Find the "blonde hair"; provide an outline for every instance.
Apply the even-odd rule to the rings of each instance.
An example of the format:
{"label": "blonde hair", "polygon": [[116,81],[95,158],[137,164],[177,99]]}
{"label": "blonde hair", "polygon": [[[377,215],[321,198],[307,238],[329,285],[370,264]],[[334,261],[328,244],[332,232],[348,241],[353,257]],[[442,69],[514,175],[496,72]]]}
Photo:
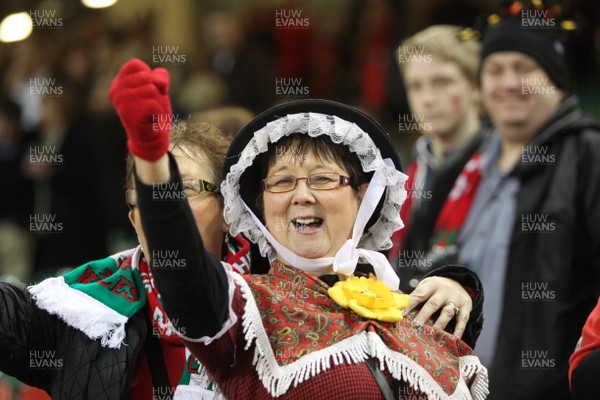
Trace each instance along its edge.
{"label": "blonde hair", "polygon": [[397,59],[401,71],[404,75],[406,63],[401,61],[400,55],[404,53],[409,48],[416,49],[424,55],[430,55],[437,58],[457,64],[471,83],[476,86],[478,79],[478,75],[480,51],[481,47],[479,40],[472,38],[462,38],[461,32],[464,30],[461,27],[452,25],[434,25],[419,32],[403,41],[396,51]]}

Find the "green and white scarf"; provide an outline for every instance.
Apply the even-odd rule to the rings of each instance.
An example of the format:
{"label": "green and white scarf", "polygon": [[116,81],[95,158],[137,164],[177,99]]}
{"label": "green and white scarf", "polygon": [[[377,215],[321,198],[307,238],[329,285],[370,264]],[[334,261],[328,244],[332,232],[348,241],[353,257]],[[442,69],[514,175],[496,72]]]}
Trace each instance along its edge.
{"label": "green and white scarf", "polygon": [[28,288],[37,306],[58,317],[70,326],[83,332],[91,339],[100,339],[102,347],[120,348],[125,338],[125,325],[130,317],[143,308],[146,303],[146,295],[139,270],[130,266],[126,260],[133,255],[131,264],[136,265],[141,253],[139,248],[125,251],[106,258],[87,263],[61,276],[50,278]]}
{"label": "green and white scarf", "polygon": [[[28,288],[37,306],[52,315],[56,315],[68,325],[82,332],[92,340],[100,339],[102,347],[119,348],[125,341],[125,326],[129,318],[142,309],[147,304],[154,309],[150,314],[163,340],[178,340],[172,329],[161,329],[170,326],[170,322],[164,317],[157,320],[156,316],[164,314],[150,271],[143,257],[141,246],[102,259],[87,263],[61,276],[49,278]],[[221,391],[208,375],[205,369],[193,355],[186,349],[186,364],[174,396],[174,400],[183,400],[188,399],[201,400],[222,398]],[[250,264],[250,245],[243,237],[233,237],[226,240],[227,250],[225,261],[241,274],[249,274]]]}

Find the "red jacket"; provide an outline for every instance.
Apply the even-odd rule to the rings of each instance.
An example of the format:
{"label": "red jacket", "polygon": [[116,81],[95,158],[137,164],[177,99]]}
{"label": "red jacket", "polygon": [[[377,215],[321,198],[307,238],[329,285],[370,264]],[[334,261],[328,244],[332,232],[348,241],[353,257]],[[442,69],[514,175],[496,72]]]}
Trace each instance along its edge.
{"label": "red jacket", "polygon": [[583,328],[582,335],[577,344],[576,348],[569,361],[569,382],[571,385],[573,372],[584,358],[594,350],[600,347],[600,298],[598,303],[589,316]]}

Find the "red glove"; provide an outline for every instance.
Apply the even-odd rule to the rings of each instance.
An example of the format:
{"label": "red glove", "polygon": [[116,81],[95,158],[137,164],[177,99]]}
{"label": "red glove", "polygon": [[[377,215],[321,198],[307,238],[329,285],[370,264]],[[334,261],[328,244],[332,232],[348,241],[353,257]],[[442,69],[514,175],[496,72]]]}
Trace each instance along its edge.
{"label": "red glove", "polygon": [[127,144],[131,153],[143,159],[150,161],[158,160],[168,151],[171,126],[172,112],[169,96],[169,74],[163,67],[152,70],[142,61],[138,59],[132,59],[125,63],[111,84],[109,95],[124,127],[128,138]]}

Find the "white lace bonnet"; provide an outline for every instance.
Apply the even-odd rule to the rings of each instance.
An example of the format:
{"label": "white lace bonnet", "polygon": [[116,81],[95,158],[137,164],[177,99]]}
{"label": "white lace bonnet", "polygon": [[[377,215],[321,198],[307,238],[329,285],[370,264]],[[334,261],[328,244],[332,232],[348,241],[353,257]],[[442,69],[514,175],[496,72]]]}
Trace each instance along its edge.
{"label": "white lace bonnet", "polygon": [[[381,179],[385,180],[385,195],[375,211],[378,215],[371,218],[365,232],[360,239],[359,247],[369,250],[385,250],[393,246],[390,239],[393,232],[403,227],[399,212],[401,207],[407,196],[404,186],[407,176],[402,173],[400,159],[388,135],[378,123],[362,112],[352,107],[332,101],[307,99],[290,102],[273,107],[262,113],[242,128],[234,138],[230,146],[225,160],[224,171],[225,176],[221,185],[221,191],[224,197],[224,217],[232,235],[242,234],[258,245],[262,255],[272,260],[275,256],[275,251],[244,206],[244,201],[257,217],[261,215],[256,206],[256,200],[262,191],[259,160],[268,150],[270,145],[291,134],[296,133],[308,134],[312,137],[327,135],[334,143],[345,145],[359,158],[363,171],[371,174],[377,170],[381,171]],[[385,162],[386,157],[392,160],[394,168]]]}

